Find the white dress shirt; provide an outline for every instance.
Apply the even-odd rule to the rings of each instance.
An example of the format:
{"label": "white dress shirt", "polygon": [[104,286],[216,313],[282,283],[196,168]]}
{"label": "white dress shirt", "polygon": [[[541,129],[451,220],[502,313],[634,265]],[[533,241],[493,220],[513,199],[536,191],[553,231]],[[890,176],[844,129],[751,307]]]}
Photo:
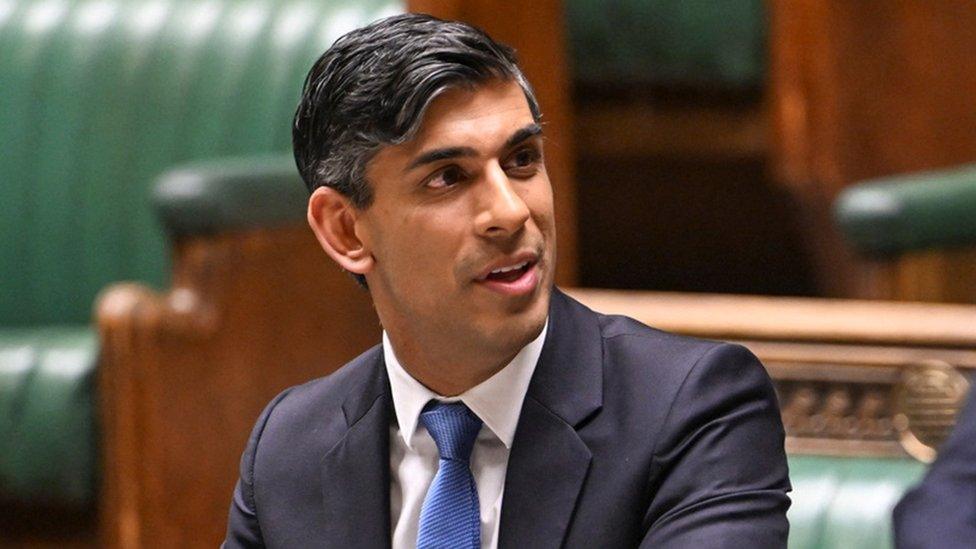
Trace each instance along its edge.
{"label": "white dress shirt", "polygon": [[387,334],[383,332],[383,348],[386,367],[390,381],[396,421],[391,427],[390,444],[391,487],[390,494],[392,543],[393,549],[415,549],[421,510],[424,499],[438,467],[439,455],[435,442],[419,419],[420,412],[431,399],[449,402],[461,401],[483,421],[471,455],[470,466],[478,491],[481,519],[481,548],[495,549],[497,545],[503,490],[509,456],[523,401],[542,349],[548,326],[548,320],[538,337],[523,348],[508,365],[488,379],[458,396],[448,398],[437,395],[408,374],[396,357]]}

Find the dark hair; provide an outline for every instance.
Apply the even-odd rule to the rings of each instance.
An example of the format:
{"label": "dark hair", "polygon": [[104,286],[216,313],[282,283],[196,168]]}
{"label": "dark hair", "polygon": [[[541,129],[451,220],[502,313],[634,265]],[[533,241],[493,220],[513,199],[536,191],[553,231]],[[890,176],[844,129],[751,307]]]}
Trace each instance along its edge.
{"label": "dark hair", "polygon": [[366,208],[372,203],[373,191],[365,179],[365,166],[382,145],[404,143],[414,135],[429,104],[446,89],[462,86],[470,87],[494,78],[511,79],[518,83],[524,92],[533,116],[538,123],[541,114],[532,90],[518,66],[513,49],[493,40],[483,31],[463,23],[445,21],[423,14],[404,14],[383,19],[342,36],[317,60],[307,76],[293,126],[293,146],[297,166],[310,192],[324,184],[347,196],[356,208]]}

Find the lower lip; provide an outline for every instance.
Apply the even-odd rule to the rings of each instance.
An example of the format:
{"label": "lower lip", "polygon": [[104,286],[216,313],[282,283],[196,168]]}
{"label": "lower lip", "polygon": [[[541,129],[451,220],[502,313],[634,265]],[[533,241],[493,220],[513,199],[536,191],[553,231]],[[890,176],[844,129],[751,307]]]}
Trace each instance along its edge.
{"label": "lower lip", "polygon": [[533,264],[530,268],[517,279],[508,282],[488,279],[479,281],[479,283],[491,290],[505,295],[514,296],[521,296],[532,292],[535,288],[538,282],[538,273],[537,264]]}

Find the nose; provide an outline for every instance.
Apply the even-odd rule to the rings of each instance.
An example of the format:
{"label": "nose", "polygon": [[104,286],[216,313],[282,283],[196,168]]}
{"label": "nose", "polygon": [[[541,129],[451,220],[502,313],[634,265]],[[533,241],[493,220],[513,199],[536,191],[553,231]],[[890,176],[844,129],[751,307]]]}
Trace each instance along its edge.
{"label": "nose", "polygon": [[479,198],[478,213],[476,217],[476,228],[479,234],[488,237],[503,237],[515,234],[524,226],[530,216],[529,208],[513,186],[511,181],[501,166],[493,162],[486,171],[485,178]]}

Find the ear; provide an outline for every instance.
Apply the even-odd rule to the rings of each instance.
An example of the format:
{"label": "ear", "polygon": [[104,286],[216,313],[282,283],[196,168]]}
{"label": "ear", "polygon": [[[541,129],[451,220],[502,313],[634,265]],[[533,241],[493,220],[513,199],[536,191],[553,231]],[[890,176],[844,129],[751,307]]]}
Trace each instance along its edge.
{"label": "ear", "polygon": [[349,199],[330,187],[323,186],[316,189],[311,196],[308,203],[307,219],[320,244],[329,256],[342,268],[352,273],[364,275],[372,268],[374,260],[366,245],[356,233],[356,221],[361,211],[353,206]]}

